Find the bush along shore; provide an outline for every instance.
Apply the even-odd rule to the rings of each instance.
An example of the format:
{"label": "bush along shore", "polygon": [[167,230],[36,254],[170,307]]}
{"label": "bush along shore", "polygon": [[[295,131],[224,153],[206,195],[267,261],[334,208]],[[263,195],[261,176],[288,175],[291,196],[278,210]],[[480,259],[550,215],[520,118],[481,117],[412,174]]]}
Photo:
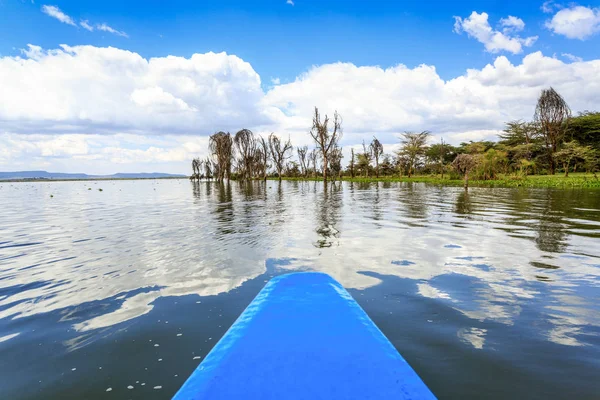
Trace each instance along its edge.
{"label": "bush along shore", "polygon": [[598,173],[600,167],[600,112],[584,112],[574,117],[567,103],[552,87],[541,91],[532,121],[508,121],[497,141],[473,141],[461,143],[457,146],[440,141],[433,144],[431,131],[405,132],[400,135],[400,149],[393,154],[385,153],[383,144],[374,136],[360,146],[351,147],[342,166],[343,153],[340,145],[342,137],[342,119],[336,111],[332,119],[321,115],[315,106],[310,136],[315,148],[304,146],[294,148],[291,142],[273,133],[266,137],[258,135],[247,129],[243,129],[234,134],[220,131],[209,137],[209,157],[192,159],[192,180],[234,180],[299,179],[331,181],[383,181],[424,182],[447,185],[515,187],[600,188]]}

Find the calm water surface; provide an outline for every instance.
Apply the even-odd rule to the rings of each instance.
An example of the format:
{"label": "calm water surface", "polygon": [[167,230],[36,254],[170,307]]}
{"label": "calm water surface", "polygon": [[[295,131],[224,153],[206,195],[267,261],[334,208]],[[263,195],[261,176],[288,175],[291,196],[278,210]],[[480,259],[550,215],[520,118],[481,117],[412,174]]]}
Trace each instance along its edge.
{"label": "calm water surface", "polygon": [[169,399],[271,276],[294,271],[324,271],[339,279],[440,399],[562,398],[600,398],[600,190],[571,190],[474,188],[469,191],[418,184],[345,184],[326,187],[316,182],[194,184],[185,180],[140,181],[0,183],[0,397],[9,399]]}

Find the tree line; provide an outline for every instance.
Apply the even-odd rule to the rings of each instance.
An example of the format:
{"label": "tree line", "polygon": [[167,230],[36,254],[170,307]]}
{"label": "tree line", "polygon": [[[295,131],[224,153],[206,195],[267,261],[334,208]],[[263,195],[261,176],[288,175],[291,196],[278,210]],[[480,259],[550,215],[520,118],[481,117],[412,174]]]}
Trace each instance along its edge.
{"label": "tree line", "polygon": [[498,179],[500,175],[522,178],[531,174],[554,174],[562,171],[567,177],[569,172],[584,171],[596,173],[600,165],[600,113],[587,111],[573,117],[570,108],[562,96],[551,88],[541,91],[532,121],[512,121],[507,123],[498,141],[471,141],[455,146],[446,143],[442,140],[438,143],[430,144],[431,135],[429,131],[401,133],[400,149],[392,154],[386,153],[382,144],[375,136],[368,143],[364,141],[359,152],[352,147],[346,169],[342,167],[342,149],[339,144],[342,134],[342,117],[335,111],[332,121],[326,114],[323,118],[315,106],[310,134],[315,146],[311,149],[305,146],[293,147],[291,141],[272,133],[266,138],[255,134],[247,129],[242,129],[233,135],[227,132],[217,132],[209,137],[209,157],[204,159],[196,158],[192,161],[193,172],[191,179],[241,180],[266,179],[270,177],[313,178],[321,176],[324,181],[340,179],[344,177],[410,177],[416,174],[432,174],[454,178],[461,177],[468,186],[468,179],[489,180]]}

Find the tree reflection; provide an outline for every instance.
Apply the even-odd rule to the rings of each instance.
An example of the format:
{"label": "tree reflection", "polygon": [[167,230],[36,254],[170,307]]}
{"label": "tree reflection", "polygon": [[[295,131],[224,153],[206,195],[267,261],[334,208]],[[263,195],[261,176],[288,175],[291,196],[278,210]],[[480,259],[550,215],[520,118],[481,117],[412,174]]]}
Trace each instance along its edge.
{"label": "tree reflection", "polygon": [[468,215],[472,213],[472,203],[470,197],[469,191],[465,189],[465,190],[460,191],[456,199],[454,211],[457,214],[464,215]]}
{"label": "tree reflection", "polygon": [[428,213],[427,195],[426,191],[427,189],[425,185],[420,183],[407,182],[399,191],[399,200],[403,205],[403,209],[409,218],[419,220],[426,220]]}
{"label": "tree reflection", "polygon": [[316,231],[320,238],[316,241],[315,246],[321,248],[332,247],[334,243],[339,245],[339,238],[340,232],[338,229],[339,221],[341,217],[340,212],[343,202],[342,198],[343,190],[341,185],[329,185],[324,182],[322,195],[320,199],[317,199],[317,227]]}
{"label": "tree reflection", "polygon": [[566,226],[563,222],[563,218],[561,214],[564,209],[561,206],[560,201],[556,202],[554,198],[554,191],[547,190],[543,199],[541,199],[543,206],[539,214],[539,220],[536,229],[536,235],[535,242],[537,246],[541,251],[552,252],[564,252],[567,246],[566,240],[567,238]]}
{"label": "tree reflection", "polygon": [[232,199],[233,198],[231,184],[228,180],[224,182],[216,182],[218,200],[215,204],[214,213],[217,223],[216,225],[217,239],[235,232],[235,216]]}

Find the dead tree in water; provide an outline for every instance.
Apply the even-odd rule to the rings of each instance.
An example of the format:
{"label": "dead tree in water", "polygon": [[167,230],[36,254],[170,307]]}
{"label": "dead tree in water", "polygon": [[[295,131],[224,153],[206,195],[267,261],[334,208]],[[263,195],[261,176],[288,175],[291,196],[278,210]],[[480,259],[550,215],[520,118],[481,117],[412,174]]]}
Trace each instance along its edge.
{"label": "dead tree in water", "polygon": [[313,177],[316,177],[317,173],[317,167],[318,151],[315,149],[313,149],[308,155],[309,163],[308,161],[309,166],[311,162],[312,164],[313,170],[312,168],[313,173]]}
{"label": "dead tree in water", "polygon": [[271,154],[271,156],[277,170],[279,179],[281,181],[283,169],[286,161],[291,156],[291,152],[293,148],[289,139],[285,143],[280,140],[280,138],[273,133],[271,133],[268,140],[269,142],[269,147]]}
{"label": "dead tree in water", "polygon": [[267,177],[267,172],[269,168],[270,167],[268,163],[270,156],[270,152],[268,140],[267,141],[264,137],[260,137],[259,143],[261,148],[260,152],[261,162],[261,167],[263,180],[266,181]]}
{"label": "dead tree in water", "polygon": [[231,176],[231,169],[233,153],[233,141],[229,133],[219,132],[210,136],[209,141],[209,147],[211,152],[216,159],[215,170],[219,172],[215,174],[218,181],[222,182],[225,178],[229,180]]}
{"label": "dead tree in water", "polygon": [[194,158],[192,161],[192,165],[193,173],[190,179],[194,179],[199,180],[201,172],[200,171],[201,167],[200,160],[199,158]]}
{"label": "dead tree in water", "polygon": [[209,157],[204,162],[204,176],[207,180],[211,180],[213,177],[213,164]]}
{"label": "dead tree in water", "polygon": [[298,147],[297,149],[298,157],[300,162],[301,172],[303,177],[306,178],[308,170],[307,165],[307,155],[308,149],[307,145],[302,147]]}
{"label": "dead tree in water", "polygon": [[340,139],[342,134],[341,122],[341,118],[337,112],[337,110],[334,114],[333,129],[330,133],[329,124],[329,119],[326,114],[325,117],[323,121],[322,121],[317,107],[315,107],[315,113],[313,119],[313,124],[310,133],[323,157],[322,167],[323,171],[323,180],[327,182],[327,173],[330,154],[331,150],[336,146]]}
{"label": "dead tree in water", "polygon": [[253,162],[256,155],[257,147],[257,143],[253,132],[247,129],[243,129],[238,131],[233,139],[240,158],[238,162],[241,175],[243,179],[251,180],[253,175]]}
{"label": "dead tree in water", "polygon": [[373,137],[373,140],[370,145],[371,150],[375,163],[376,176],[378,179],[379,175],[379,160],[381,157],[383,153],[383,146],[378,140],[376,137]]}
{"label": "dead tree in water", "polygon": [[355,169],[355,155],[354,150],[355,149],[351,148],[351,158],[349,166],[350,171],[351,175],[351,178],[354,178],[355,174],[354,167]]}
{"label": "dead tree in water", "polygon": [[538,101],[534,116],[534,120],[539,124],[545,143],[550,171],[553,176],[555,172],[555,159],[554,154],[558,151],[558,146],[564,136],[567,127],[568,121],[571,116],[571,111],[565,100],[551,87],[542,91]]}

